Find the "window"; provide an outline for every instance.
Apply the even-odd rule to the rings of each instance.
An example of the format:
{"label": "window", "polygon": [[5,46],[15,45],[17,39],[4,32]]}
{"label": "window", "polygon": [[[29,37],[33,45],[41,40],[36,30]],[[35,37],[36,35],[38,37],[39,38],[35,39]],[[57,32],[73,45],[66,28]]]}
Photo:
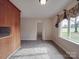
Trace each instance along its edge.
{"label": "window", "polygon": [[61,37],[72,40],[76,42],[79,42],[79,16],[75,18],[70,18],[70,20],[64,19],[60,24],[60,37]]}

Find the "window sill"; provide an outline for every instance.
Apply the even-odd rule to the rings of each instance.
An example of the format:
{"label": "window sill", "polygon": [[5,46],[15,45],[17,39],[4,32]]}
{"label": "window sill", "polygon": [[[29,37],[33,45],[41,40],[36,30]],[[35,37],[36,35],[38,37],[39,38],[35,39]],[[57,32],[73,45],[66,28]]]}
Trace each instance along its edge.
{"label": "window sill", "polygon": [[67,37],[69,38],[62,37],[58,37],[61,39],[63,39],[75,44],[79,45],[79,42],[77,42],[73,40],[72,39],[72,38]]}

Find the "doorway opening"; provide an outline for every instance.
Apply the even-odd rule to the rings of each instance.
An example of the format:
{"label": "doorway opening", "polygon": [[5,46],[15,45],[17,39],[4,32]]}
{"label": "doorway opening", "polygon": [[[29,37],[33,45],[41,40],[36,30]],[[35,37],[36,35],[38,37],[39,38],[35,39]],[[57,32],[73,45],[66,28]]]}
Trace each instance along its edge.
{"label": "doorway opening", "polygon": [[43,33],[43,23],[37,23],[37,40],[42,40],[43,38],[42,31]]}

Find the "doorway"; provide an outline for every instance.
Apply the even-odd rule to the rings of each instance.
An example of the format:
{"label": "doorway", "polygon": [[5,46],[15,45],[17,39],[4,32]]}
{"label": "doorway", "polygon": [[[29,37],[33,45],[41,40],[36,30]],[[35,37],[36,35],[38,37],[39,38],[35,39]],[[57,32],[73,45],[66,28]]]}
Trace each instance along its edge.
{"label": "doorway", "polygon": [[37,23],[37,40],[42,40],[43,36],[42,34],[43,30],[43,23]]}

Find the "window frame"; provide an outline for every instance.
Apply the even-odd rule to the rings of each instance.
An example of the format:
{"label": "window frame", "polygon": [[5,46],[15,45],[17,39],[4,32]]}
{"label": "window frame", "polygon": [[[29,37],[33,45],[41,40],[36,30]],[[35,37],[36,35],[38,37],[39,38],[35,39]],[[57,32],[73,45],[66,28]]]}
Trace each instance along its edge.
{"label": "window frame", "polygon": [[[70,40],[74,38],[71,38],[71,21],[70,23],[71,18],[66,20],[68,20],[68,28],[67,26],[68,30],[67,31],[68,35],[67,33],[68,37],[66,38],[67,37],[63,37],[61,29],[62,29],[61,24],[63,23],[61,23],[64,19],[60,22],[58,31],[59,33],[59,37],[62,38],[66,39],[67,40],[72,41],[74,40]],[[75,17],[77,18],[78,17],[79,19],[79,16]]]}

